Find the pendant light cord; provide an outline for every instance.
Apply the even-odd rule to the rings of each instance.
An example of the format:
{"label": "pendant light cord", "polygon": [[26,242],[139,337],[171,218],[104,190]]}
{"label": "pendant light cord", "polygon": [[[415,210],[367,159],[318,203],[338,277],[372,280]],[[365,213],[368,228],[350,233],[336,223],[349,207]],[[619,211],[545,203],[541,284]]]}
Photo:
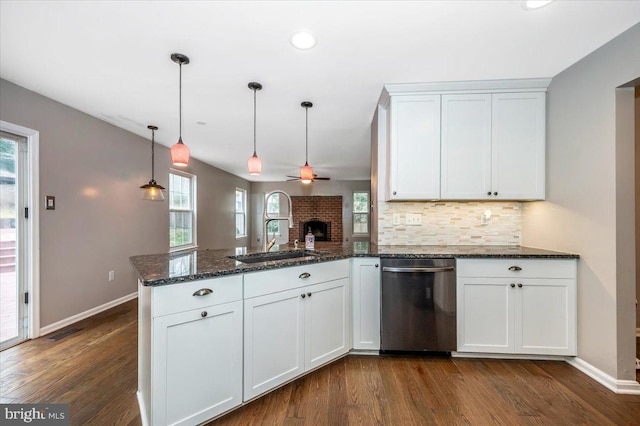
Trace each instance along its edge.
{"label": "pendant light cord", "polygon": [[181,97],[182,89],[182,62],[180,62],[179,67],[179,137],[180,143],[182,140],[181,136],[182,124],[182,95]]}
{"label": "pendant light cord", "polygon": [[255,88],[253,89],[254,93],[254,118],[253,122],[254,132],[254,151],[253,156],[256,156],[256,95],[257,89]]}
{"label": "pendant light cord", "polygon": [[154,157],[154,147],[155,143],[154,138],[155,140],[154,134],[155,136],[155,132],[152,128],[152,182],[155,183],[154,172],[154,162],[155,164]]}
{"label": "pendant light cord", "polygon": [[305,124],[306,122],[305,129],[306,127],[305,138],[306,142],[305,145],[305,165],[309,164],[308,163],[308,107],[305,107]]}

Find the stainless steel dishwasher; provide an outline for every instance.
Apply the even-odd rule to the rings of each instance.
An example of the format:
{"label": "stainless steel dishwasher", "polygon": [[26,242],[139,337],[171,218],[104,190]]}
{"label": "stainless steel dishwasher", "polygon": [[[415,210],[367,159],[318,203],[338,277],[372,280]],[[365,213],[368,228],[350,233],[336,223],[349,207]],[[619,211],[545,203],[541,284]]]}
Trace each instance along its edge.
{"label": "stainless steel dishwasher", "polygon": [[381,261],[382,269],[381,306],[381,352],[450,352],[456,350],[456,286],[455,259],[434,259],[382,258]]}

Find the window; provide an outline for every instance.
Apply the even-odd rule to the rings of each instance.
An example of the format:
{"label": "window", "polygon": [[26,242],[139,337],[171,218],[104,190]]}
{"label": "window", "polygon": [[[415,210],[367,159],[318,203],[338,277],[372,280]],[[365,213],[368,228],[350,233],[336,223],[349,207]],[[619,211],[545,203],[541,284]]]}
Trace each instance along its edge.
{"label": "window", "polygon": [[[280,214],[280,194],[276,193],[271,196],[268,201],[267,208],[267,212],[268,216],[273,217],[278,217]],[[268,235],[280,235],[280,231],[279,227],[280,221],[275,220],[268,223],[267,228]]]}
{"label": "window", "polygon": [[246,226],[246,190],[236,188],[235,210],[236,218],[236,238],[247,237]]}
{"label": "window", "polygon": [[353,234],[369,234],[369,192],[353,192]]}
{"label": "window", "polygon": [[169,201],[170,223],[170,249],[177,250],[196,246],[196,176],[186,173],[178,171],[172,171],[169,176]]}

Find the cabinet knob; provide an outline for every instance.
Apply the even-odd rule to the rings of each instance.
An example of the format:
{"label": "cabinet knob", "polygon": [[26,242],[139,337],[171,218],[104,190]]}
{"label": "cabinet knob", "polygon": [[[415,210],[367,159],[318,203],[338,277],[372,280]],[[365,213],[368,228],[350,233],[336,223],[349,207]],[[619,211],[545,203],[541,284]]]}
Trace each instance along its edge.
{"label": "cabinet knob", "polygon": [[300,295],[302,296],[301,297],[304,299],[306,296],[304,293]]}
{"label": "cabinet knob", "polygon": [[202,313],[201,311],[201,317],[203,317],[203,318],[207,316],[208,314],[208,312],[207,311],[203,311]]}
{"label": "cabinet knob", "polygon": [[513,284],[512,282],[510,285],[511,288],[514,288],[515,286],[514,282]]}
{"label": "cabinet knob", "polygon": [[377,268],[379,267],[379,264],[377,264],[373,265]]}
{"label": "cabinet knob", "polygon": [[393,195],[396,195],[398,193],[395,191],[393,191]]}
{"label": "cabinet knob", "polygon": [[507,269],[510,271],[521,271],[522,269],[521,267],[517,266],[512,266]]}
{"label": "cabinet knob", "polygon": [[301,279],[305,279],[310,277],[311,275],[312,274],[306,272],[299,275],[300,280]]}
{"label": "cabinet knob", "polygon": [[491,191],[488,191],[487,194],[488,195],[490,196],[491,195]]}
{"label": "cabinet knob", "polygon": [[204,288],[193,293],[193,296],[204,296],[213,293],[212,289]]}
{"label": "cabinet knob", "polygon": [[519,288],[522,288],[523,286],[523,284],[521,283],[519,283],[517,284]]}
{"label": "cabinet knob", "polygon": [[309,291],[307,294],[308,297],[311,297],[312,295],[311,291],[310,293]]}
{"label": "cabinet knob", "polygon": [[497,196],[498,194],[498,192],[494,192],[493,195]]}

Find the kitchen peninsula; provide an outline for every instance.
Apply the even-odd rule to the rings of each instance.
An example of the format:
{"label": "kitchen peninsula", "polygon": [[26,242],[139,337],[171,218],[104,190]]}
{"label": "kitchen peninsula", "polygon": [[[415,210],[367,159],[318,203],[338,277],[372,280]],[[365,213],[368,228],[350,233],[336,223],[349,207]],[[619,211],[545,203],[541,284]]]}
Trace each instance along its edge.
{"label": "kitchen peninsula", "polygon": [[[281,245],[265,260],[264,254],[245,249],[197,250],[174,253],[136,256],[129,258],[139,277],[139,385],[138,398],[144,424],[160,425],[200,423],[223,414],[354,350],[368,350],[376,353],[379,348],[380,258],[455,258],[457,264],[458,356],[483,354],[523,354],[530,357],[575,355],[575,304],[577,255],[520,246],[383,246],[365,242],[346,244],[317,244],[315,251],[295,250]],[[526,325],[514,314],[514,307],[530,315],[547,295],[554,299],[539,321]],[[527,344],[532,335],[534,339],[551,336],[554,340],[548,346]],[[497,317],[486,312],[508,312],[510,316]]]}

